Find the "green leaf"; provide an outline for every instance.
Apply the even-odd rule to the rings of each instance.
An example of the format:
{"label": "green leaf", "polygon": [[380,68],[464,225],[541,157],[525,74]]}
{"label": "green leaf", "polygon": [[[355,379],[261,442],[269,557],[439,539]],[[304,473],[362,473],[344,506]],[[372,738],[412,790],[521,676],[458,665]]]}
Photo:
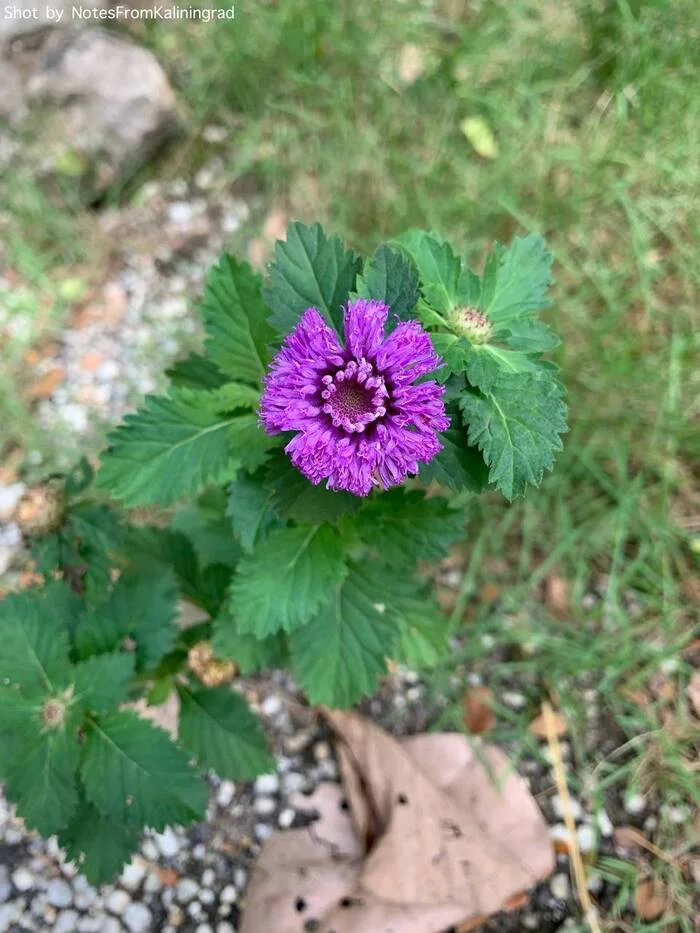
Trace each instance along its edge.
{"label": "green leaf", "polygon": [[433,667],[447,656],[448,649],[449,629],[448,624],[437,605],[431,598],[429,587],[406,578],[402,577],[392,579],[390,591],[386,598],[386,611],[397,625],[398,635],[393,654],[393,659],[415,670]]}
{"label": "green leaf", "polygon": [[259,774],[268,772],[274,768],[274,761],[268,749],[266,740],[257,717],[252,712],[243,698],[226,686],[210,689],[196,689],[181,684],[178,688],[180,703],[179,734],[182,743],[193,755],[200,767],[214,770],[221,776],[236,780],[251,780]]}
{"label": "green leaf", "polygon": [[497,486],[509,500],[523,493],[528,483],[539,485],[545,472],[553,467],[554,453],[563,447],[559,435],[567,430],[564,390],[547,372],[537,374],[501,374],[488,394],[465,393],[460,403],[468,432],[469,442],[479,447],[489,468],[489,480]]}
{"label": "green leaf", "polygon": [[163,567],[170,568],[176,575],[180,590],[185,597],[196,601],[199,567],[193,544],[186,535],[178,531],[154,526],[131,526],[127,532],[122,560],[132,571],[149,568],[153,568],[150,572],[157,574],[161,573]]}
{"label": "green leaf", "polygon": [[7,730],[23,732],[34,730],[38,731],[42,725],[40,717],[42,703],[36,697],[30,698],[24,695],[17,685],[11,686],[0,686],[0,733]]}
{"label": "green leaf", "polygon": [[225,611],[215,618],[214,624],[213,645],[216,657],[233,659],[241,673],[245,676],[266,669],[275,669],[287,667],[289,659],[287,642],[284,635],[280,633],[260,639],[250,634],[242,634],[237,631],[234,619]]}
{"label": "green leaf", "polygon": [[55,614],[38,593],[29,592],[10,594],[0,602],[0,681],[6,685],[19,684],[29,692],[52,692],[67,682],[70,670],[68,655],[69,641],[62,614]]}
{"label": "green leaf", "polygon": [[261,638],[280,630],[290,631],[308,621],[328,596],[329,590],[342,580],[346,572],[343,544],[335,530],[326,525],[277,529],[273,531],[247,556],[242,559],[232,585],[230,608],[240,632],[254,634]]}
{"label": "green leaf", "polygon": [[456,491],[468,490],[478,493],[484,489],[488,482],[488,469],[477,449],[468,445],[466,430],[450,429],[439,436],[443,448],[439,454],[428,463],[421,466],[420,478],[423,483],[436,482]]}
{"label": "green leaf", "polygon": [[362,501],[349,493],[330,490],[323,485],[314,485],[295,468],[286,456],[279,456],[270,462],[265,472],[265,486],[272,495],[272,504],[276,512],[283,517],[309,523],[334,522],[342,515],[358,511]]}
{"label": "green leaf", "polygon": [[352,252],[345,250],[338,236],[328,237],[319,224],[307,226],[299,222],[291,222],[287,229],[286,241],[277,241],[275,248],[275,260],[270,268],[270,283],[263,293],[266,302],[273,312],[269,322],[284,336],[293,330],[302,314],[310,307],[315,307],[336,330],[342,332],[342,307],[347,301],[355,286],[355,281],[361,267],[361,259]]}
{"label": "green leaf", "polygon": [[552,255],[547,250],[542,236],[531,234],[525,237],[516,237],[507,249],[496,243],[493,251],[487,259],[482,280],[482,293],[479,306],[494,324],[503,324],[531,314],[537,310],[550,304],[546,293],[553,280],[551,274]]}
{"label": "green leaf", "polygon": [[196,353],[191,353],[190,355],[174,364],[170,369],[166,370],[166,374],[174,386],[194,389],[215,390],[227,383],[227,379],[212,360]]}
{"label": "green leaf", "polygon": [[294,631],[290,637],[290,644],[293,668],[311,703],[327,704],[332,707],[347,707],[353,705],[361,696],[373,693],[379,675],[385,671],[387,658],[391,657],[397,633],[396,625],[382,602],[376,582],[357,567],[353,567],[341,585],[336,586],[330,600],[307,625]]}
{"label": "green leaf", "polygon": [[206,348],[207,354],[222,371],[233,379],[246,381],[257,385],[264,374],[268,357],[267,346],[275,336],[266,319],[267,311],[262,299],[262,279],[247,263],[239,261],[228,255],[223,255],[218,264],[211,269],[206,284],[204,300],[200,310],[204,318],[207,335]]}
{"label": "green leaf", "polygon": [[229,485],[227,514],[231,522],[233,531],[245,551],[251,551],[264,531],[274,519],[271,503],[272,494],[262,484],[261,480],[242,473]]}
{"label": "green leaf", "polygon": [[9,799],[16,803],[20,814],[29,826],[36,829],[42,836],[50,836],[67,825],[72,818],[78,803],[76,779],[79,757],[79,746],[75,733],[64,726],[58,729],[38,731],[32,736],[24,736],[6,770],[6,791]]}
{"label": "green leaf", "polygon": [[156,576],[151,568],[144,568],[141,572],[123,575],[116,583],[108,599],[88,612],[79,625],[76,636],[76,645],[81,658],[117,650],[127,636],[135,640],[137,665],[140,669],[154,666],[173,646],[176,634],[174,623],[177,612],[177,588],[174,575],[170,569],[162,566]]}
{"label": "green leaf", "polygon": [[357,284],[357,293],[360,297],[382,301],[391,308],[388,324],[391,330],[395,324],[394,317],[404,321],[416,318],[415,310],[419,297],[419,275],[413,262],[395,249],[383,244],[375,251],[374,255],[366,264]]}
{"label": "green leaf", "polygon": [[528,353],[536,353],[549,351],[559,346],[560,340],[543,322],[530,319],[512,321],[498,329],[494,332],[494,336],[502,339],[505,344],[513,349]]}
{"label": "green leaf", "polygon": [[450,547],[463,533],[464,518],[461,513],[450,509],[447,500],[438,497],[427,498],[421,492],[407,492],[401,488],[395,488],[384,493],[367,504],[358,520],[359,530],[370,547],[376,548],[376,559],[391,566],[400,568],[414,565],[419,561],[436,561],[447,554]]}
{"label": "green leaf", "polygon": [[91,723],[87,733],[81,772],[87,797],[102,815],[128,827],[149,826],[160,832],[169,824],[184,823],[203,818],[207,799],[206,785],[189,766],[188,756],[172,742],[167,734],[130,711],[118,711]]}
{"label": "green leaf", "polygon": [[233,420],[231,430],[231,452],[237,463],[244,468],[252,472],[267,460],[269,450],[280,445],[280,436],[268,436],[260,426],[256,414],[240,415]]}
{"label": "green leaf", "polygon": [[540,368],[536,360],[530,358],[522,352],[506,349],[489,344],[470,347],[466,362],[466,373],[469,383],[485,392],[489,392],[503,373],[516,373],[537,372]]}
{"label": "green leaf", "polygon": [[259,390],[240,382],[229,382],[217,389],[214,394],[214,401],[217,411],[226,413],[240,409],[257,409],[261,398]]}
{"label": "green leaf", "polygon": [[67,497],[71,498],[79,495],[87,489],[93,483],[95,472],[87,457],[83,456],[67,475],[65,480],[64,491]]}
{"label": "green leaf", "polygon": [[[426,326],[445,325],[451,313],[455,308],[474,305],[478,300],[480,288],[478,275],[463,267],[461,258],[455,254],[451,246],[436,235],[417,230],[409,230],[395,241],[412,259],[419,271],[421,283],[421,291],[426,301],[418,305],[418,315]],[[430,311],[439,313],[437,317]]]}
{"label": "green leaf", "polygon": [[134,828],[121,825],[105,817],[91,803],[83,802],[69,825],[59,833],[59,841],[69,859],[74,862],[82,875],[94,886],[110,882],[119,874],[124,864],[130,861],[131,856],[138,845],[139,832]]}
{"label": "green leaf", "polygon": [[119,705],[126,697],[129,683],[134,671],[134,659],[133,655],[122,652],[117,653],[97,655],[77,664],[73,673],[75,693],[78,700],[88,710],[100,712]]}
{"label": "green leaf", "polygon": [[227,514],[227,497],[225,491],[216,487],[207,490],[198,498],[197,502],[177,512],[170,523],[172,528],[185,534],[195,548],[200,567],[205,568],[214,563],[225,564],[232,568],[236,566],[241,554],[240,545],[235,539]]}
{"label": "green leaf", "polygon": [[253,416],[222,416],[216,412],[211,393],[181,388],[171,390],[171,397],[147,396],[142,407],[136,414],[126,416],[124,423],[109,436],[110,445],[102,459],[102,466],[98,474],[98,485],[127,506],[159,504],[170,505],[182,496],[193,496],[208,482],[218,478],[231,459],[230,447],[232,436],[242,420]]}

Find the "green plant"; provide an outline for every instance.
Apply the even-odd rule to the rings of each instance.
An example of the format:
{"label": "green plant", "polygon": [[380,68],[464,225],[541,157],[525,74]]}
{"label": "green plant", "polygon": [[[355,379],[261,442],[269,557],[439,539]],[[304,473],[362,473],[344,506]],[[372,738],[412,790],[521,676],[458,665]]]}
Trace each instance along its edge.
{"label": "green plant", "polygon": [[[496,243],[480,277],[437,235],[411,230],[363,260],[317,226],[292,223],[278,247],[267,284],[248,266],[226,255],[210,274],[201,310],[207,334],[204,355],[191,355],[171,369],[168,392],[151,397],[110,436],[96,484],[124,509],[150,509],[150,513],[120,511],[94,497],[92,469],[85,460],[62,482],[46,487],[44,505],[26,522],[39,572],[49,581],[42,588],[10,596],[0,604],[0,731],[7,790],[30,826],[58,838],[92,880],[109,879],[129,855],[142,828],[203,818],[206,791],[197,771],[210,768],[232,779],[249,779],[273,765],[257,720],[230,683],[234,673],[290,665],[310,702],[343,708],[373,691],[389,657],[421,668],[445,655],[448,629],[417,570],[419,562],[437,560],[463,535],[463,498],[493,485],[510,500],[542,480],[566,431],[566,410],[555,367],[541,356],[558,342],[536,313],[547,304],[551,259],[538,235],[515,239],[507,249]],[[174,742],[125,703],[159,703],[174,690],[179,698],[179,737]],[[317,375],[326,405],[304,389],[301,398],[285,394],[304,365]],[[189,627],[177,624],[181,599],[200,608],[203,620]],[[299,409],[304,425],[290,438],[289,412]],[[436,371],[440,385],[425,378],[438,362],[436,351],[445,363]],[[326,448],[335,443],[338,454],[327,468]],[[343,451],[353,448],[355,460],[346,471]]]}

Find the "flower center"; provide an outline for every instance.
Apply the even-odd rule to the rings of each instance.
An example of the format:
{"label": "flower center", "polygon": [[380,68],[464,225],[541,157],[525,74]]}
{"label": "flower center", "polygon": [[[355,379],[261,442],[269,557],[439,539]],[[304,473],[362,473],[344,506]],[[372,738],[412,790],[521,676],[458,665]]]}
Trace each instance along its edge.
{"label": "flower center", "polygon": [[357,361],[351,360],[344,368],[339,370],[333,375],[323,376],[322,410],[331,417],[334,426],[343,428],[349,432],[362,432],[372,422],[386,414],[386,401],[388,394],[384,380],[366,360]]}

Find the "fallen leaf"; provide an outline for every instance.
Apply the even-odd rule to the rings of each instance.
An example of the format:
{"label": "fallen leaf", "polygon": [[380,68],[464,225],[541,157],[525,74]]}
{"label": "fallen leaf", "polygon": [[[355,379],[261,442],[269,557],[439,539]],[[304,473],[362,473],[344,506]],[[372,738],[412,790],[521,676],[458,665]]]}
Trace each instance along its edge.
{"label": "fallen leaf", "polygon": [[483,118],[477,117],[463,119],[460,125],[460,129],[479,156],[488,159],[494,159],[498,154],[498,145],[492,130],[488,123]]}
{"label": "fallen leaf", "polygon": [[545,603],[551,614],[558,619],[564,619],[568,615],[570,606],[568,584],[566,580],[557,574],[550,574],[545,581]]}
{"label": "fallen leaf", "polygon": [[523,780],[513,772],[505,756],[493,746],[481,746],[481,761],[463,736],[452,734],[415,736],[400,743],[355,713],[324,712],[335,733],[344,789],[324,783],[312,797],[293,802],[295,807],[314,809],[319,818],[307,827],[276,834],[265,844],[247,893],[241,933],[302,933],[312,930],[317,933],[439,933],[452,925],[467,931],[553,871],[554,859],[545,823]]}
{"label": "fallen leaf", "polygon": [[501,598],[501,588],[492,582],[488,582],[479,590],[479,599],[483,602],[494,602]]}
{"label": "fallen leaf", "polygon": [[272,243],[279,240],[285,240],[287,227],[290,218],[288,212],[281,207],[277,206],[272,208],[266,217],[263,228],[264,237]]}
{"label": "fallen leaf", "polygon": [[175,869],[158,867],[157,869],[158,875],[164,887],[168,888],[176,885],[179,879],[179,874]]}
{"label": "fallen leaf", "polygon": [[655,698],[660,700],[669,701],[675,700],[677,696],[677,683],[662,671],[657,671],[649,678],[649,689]]}
{"label": "fallen leaf", "polygon": [[[556,737],[561,738],[567,734],[568,728],[566,721],[562,713],[558,711],[554,711],[553,716],[553,733]],[[541,713],[530,723],[529,730],[534,736],[540,739],[546,739],[547,733],[544,717]]]}
{"label": "fallen leaf", "polygon": [[634,899],[635,913],[642,919],[646,921],[655,921],[665,912],[669,902],[667,890],[661,881],[654,877],[647,877],[638,881]]}
{"label": "fallen leaf", "polygon": [[479,734],[493,729],[496,723],[496,718],[492,708],[493,698],[491,690],[486,687],[476,687],[467,691],[464,696],[464,712],[463,719],[465,727],[472,734]]}
{"label": "fallen leaf", "polygon": [[649,844],[645,837],[636,827],[630,826],[619,826],[614,829],[613,836],[613,841],[618,854],[629,856],[636,855],[649,848]]}
{"label": "fallen leaf", "polygon": [[423,49],[419,46],[412,43],[408,43],[402,47],[399,53],[397,68],[398,75],[402,83],[408,86],[414,83],[425,73],[426,67],[426,59]]}
{"label": "fallen leaf", "polygon": [[700,719],[700,671],[695,671],[692,676],[686,689],[686,693],[691,707],[695,715]]}
{"label": "fallen leaf", "polygon": [[65,377],[65,370],[61,367],[55,367],[50,370],[40,379],[29,387],[26,394],[28,400],[33,401],[50,398],[58,387],[63,381]]}

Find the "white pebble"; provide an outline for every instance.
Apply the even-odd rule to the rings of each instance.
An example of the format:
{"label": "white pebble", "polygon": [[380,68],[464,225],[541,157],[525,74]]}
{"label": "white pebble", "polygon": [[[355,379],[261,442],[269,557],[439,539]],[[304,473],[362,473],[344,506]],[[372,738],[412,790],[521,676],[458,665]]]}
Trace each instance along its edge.
{"label": "white pebble", "polygon": [[582,853],[589,853],[594,851],[596,843],[596,836],[594,828],[589,824],[583,824],[578,828],[577,835],[579,848]]}
{"label": "white pebble", "polygon": [[291,827],[295,818],[295,811],[290,808],[285,809],[279,814],[278,821],[279,827],[285,829]]}
{"label": "white pebble", "polygon": [[6,486],[0,486],[0,522],[8,522],[12,517],[16,508],[26,489],[25,483],[14,483]]}
{"label": "white pebble", "polygon": [[187,878],[183,878],[178,883],[176,889],[176,894],[177,900],[181,903],[188,903],[196,897],[199,892],[199,886],[194,880]]}
{"label": "white pebble", "polygon": [[596,872],[592,872],[588,874],[587,883],[588,890],[593,894],[599,894],[603,887],[603,878]]}
{"label": "white pebble", "polygon": [[[559,795],[554,795],[551,800],[553,812],[558,819],[563,819],[564,815],[564,807],[562,799]],[[569,809],[574,820],[577,821],[581,819],[583,815],[581,804],[574,798],[570,797],[569,800]]]}
{"label": "white pebble", "polygon": [[9,878],[7,867],[0,864],[0,904],[5,903],[9,898],[12,890]]}
{"label": "white pebble", "polygon": [[222,903],[229,904],[234,903],[237,899],[237,893],[236,888],[232,885],[228,885],[223,888],[220,894],[220,900]]}
{"label": "white pebble", "polygon": [[214,884],[216,879],[216,875],[215,871],[211,868],[207,868],[202,874],[201,878],[201,882],[204,887],[210,887]]}
{"label": "white pebble", "polygon": [[110,893],[106,900],[105,905],[108,910],[116,915],[121,916],[127,908],[131,902],[131,898],[126,892],[119,889],[116,889]]}
{"label": "white pebble", "polygon": [[195,920],[199,920],[204,914],[203,908],[201,904],[198,900],[194,900],[189,903],[187,907],[187,912],[190,917]]}
{"label": "white pebble", "polygon": [[277,793],[279,789],[279,778],[277,774],[260,775],[255,782],[254,788],[257,795],[273,795]]}
{"label": "white pebble", "polygon": [[550,882],[550,887],[552,894],[557,900],[564,901],[568,899],[570,888],[569,880],[567,874],[559,873],[553,876]]}
{"label": "white pebble", "polygon": [[275,812],[277,804],[273,798],[269,797],[257,797],[254,802],[254,809],[257,814],[261,816],[269,816]]}
{"label": "white pebble", "polygon": [[151,911],[142,903],[131,903],[124,914],[124,923],[131,933],[144,933],[151,928],[152,919]]}
{"label": "white pebble", "polygon": [[247,873],[245,869],[241,868],[237,868],[234,873],[234,877],[233,880],[235,885],[238,890],[242,890],[245,888],[247,881]]}
{"label": "white pebble", "polygon": [[329,744],[326,742],[317,742],[314,746],[313,751],[314,757],[318,762],[328,759],[331,755],[331,750]]}
{"label": "white pebble", "polygon": [[163,833],[157,834],[155,838],[159,851],[164,858],[172,858],[177,854],[180,849],[180,842],[176,834],[170,827],[166,827]]}
{"label": "white pebble", "polygon": [[282,781],[283,790],[286,795],[290,795],[301,792],[306,785],[307,780],[305,776],[297,772],[292,771],[283,776]]}
{"label": "white pebble", "polygon": [[219,806],[226,809],[232,802],[234,798],[236,790],[234,782],[223,780],[218,790],[216,799]]}
{"label": "white pebble", "polygon": [[213,928],[207,923],[201,923],[196,928],[195,933],[214,933]]}
{"label": "white pebble", "polygon": [[216,898],[214,891],[210,888],[203,888],[200,892],[199,898],[201,903],[206,906],[211,906],[215,902]]}
{"label": "white pebble", "polygon": [[156,861],[159,856],[159,850],[158,846],[154,840],[146,837],[141,847],[141,850],[145,858],[146,858],[150,861]]}
{"label": "white pebble", "polygon": [[123,928],[119,920],[113,917],[107,917],[103,919],[100,928],[99,926],[100,933],[122,933]]}
{"label": "white pebble", "polygon": [[596,819],[601,835],[606,838],[612,837],[614,831],[614,827],[605,809],[601,809],[598,813]]}
{"label": "white pebble", "polygon": [[157,872],[149,872],[144,883],[143,890],[147,893],[158,893],[162,888],[162,882]]}
{"label": "white pebble", "polygon": [[35,882],[34,876],[25,867],[19,867],[12,875],[12,882],[20,893],[26,892],[32,888]]}
{"label": "white pebble", "polygon": [[230,923],[225,921],[219,923],[216,929],[216,933],[236,933],[236,928]]}
{"label": "white pebble", "polygon": [[625,808],[626,812],[632,815],[640,814],[646,807],[646,802],[644,796],[637,793],[633,793],[628,796],[625,801]]}
{"label": "white pebble", "polygon": [[567,847],[571,847],[571,838],[567,829],[563,823],[558,823],[550,827],[549,832],[553,841],[562,841]]}
{"label": "white pebble", "polygon": [[524,708],[527,702],[526,697],[521,693],[513,691],[506,691],[501,694],[501,698],[504,704],[515,710],[520,710]]}
{"label": "white pebble", "polygon": [[48,903],[52,906],[59,908],[67,907],[72,904],[73,896],[71,888],[66,881],[59,879],[54,879],[48,885],[46,891],[46,898]]}
{"label": "white pebble", "polygon": [[201,861],[205,860],[206,854],[206,848],[203,844],[199,843],[193,847],[192,851],[192,855],[196,860]]}
{"label": "white pebble", "polygon": [[255,825],[254,830],[254,836],[258,841],[263,842],[270,838],[273,832],[272,827],[266,824],[259,823]]}
{"label": "white pebble", "polygon": [[120,877],[120,880],[124,887],[131,891],[135,891],[141,885],[146,873],[146,867],[142,861],[138,859],[134,859],[131,863],[125,866]]}
{"label": "white pebble", "polygon": [[283,707],[281,699],[273,694],[265,698],[261,705],[261,711],[264,716],[271,719],[276,717],[282,711]]}
{"label": "white pebble", "polygon": [[0,906],[0,933],[7,933],[8,930],[12,929],[14,924],[21,918],[23,911],[23,901],[14,901]]}
{"label": "white pebble", "polygon": [[53,927],[53,933],[73,933],[76,929],[79,919],[79,915],[77,911],[73,910],[64,910],[59,913]]}

